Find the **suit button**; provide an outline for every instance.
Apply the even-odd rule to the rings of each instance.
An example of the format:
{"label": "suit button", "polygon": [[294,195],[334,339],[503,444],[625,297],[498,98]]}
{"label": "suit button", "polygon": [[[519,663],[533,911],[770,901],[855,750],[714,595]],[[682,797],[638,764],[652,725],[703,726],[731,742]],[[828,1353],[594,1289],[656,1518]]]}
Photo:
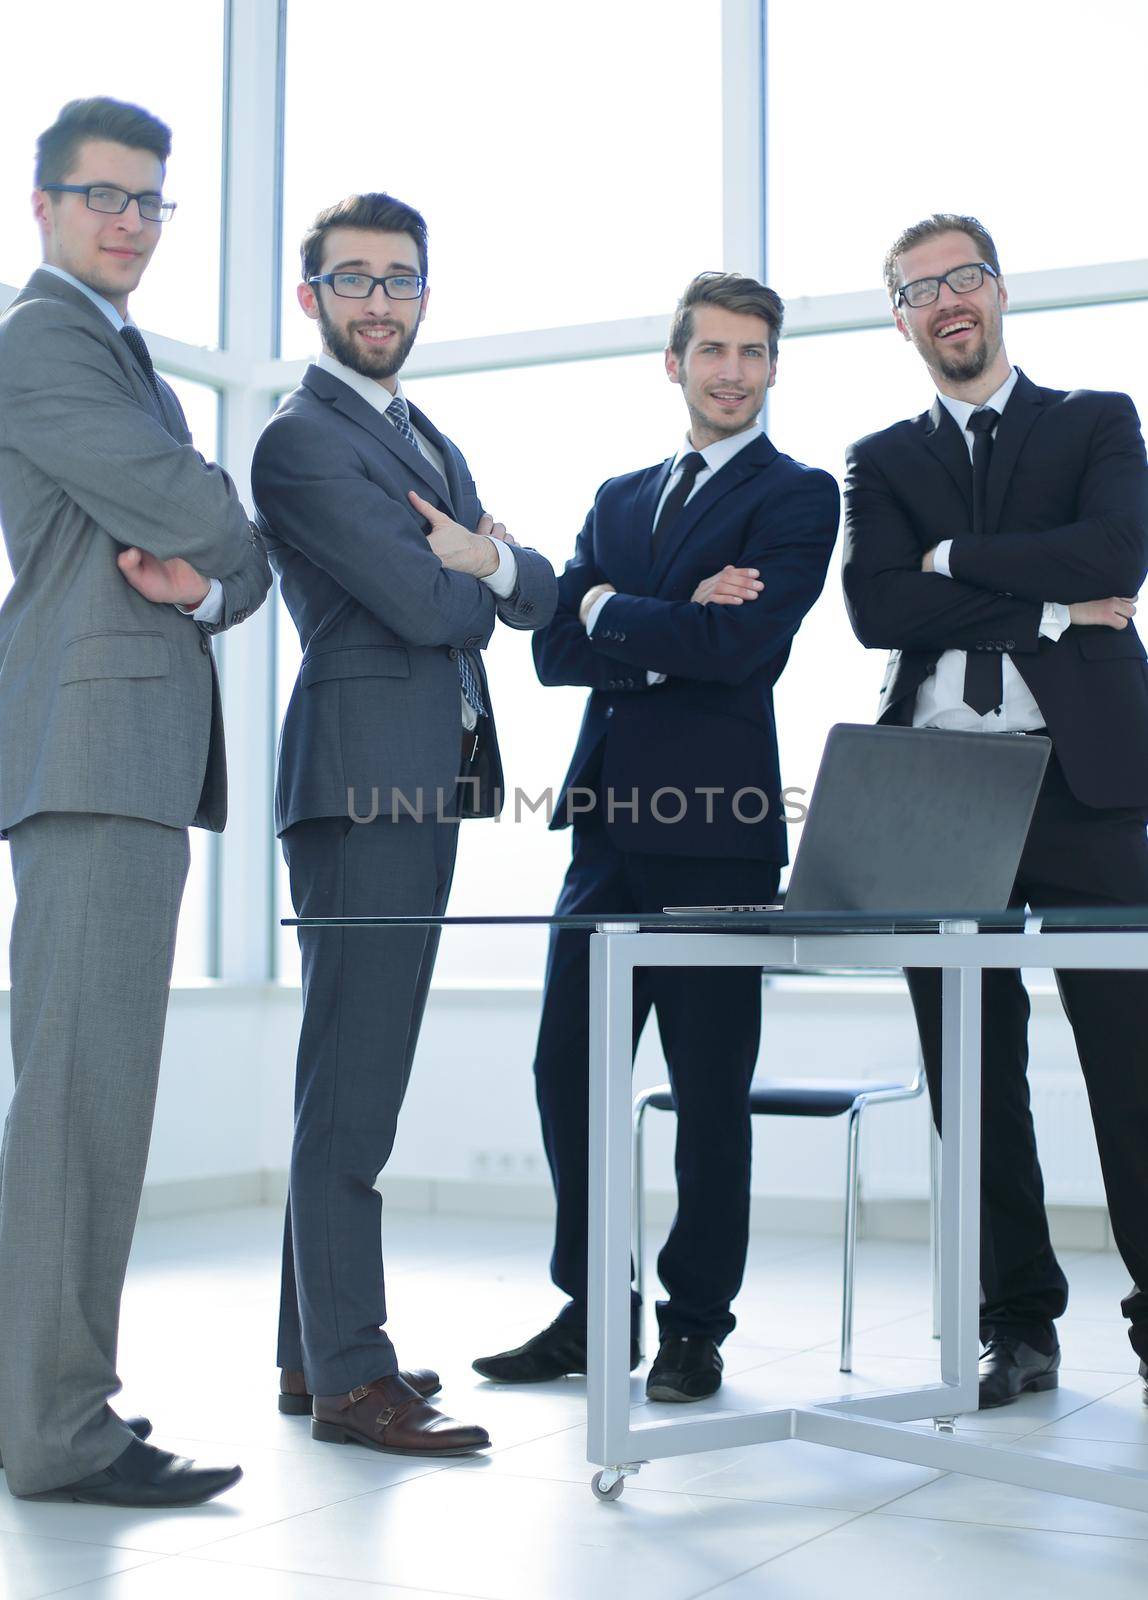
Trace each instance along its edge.
{"label": "suit button", "polygon": [[614,707],[611,705],[606,708],[605,715],[607,719],[613,718],[614,712]]}
{"label": "suit button", "polygon": [[207,637],[201,635],[200,642],[201,651],[205,654],[210,654],[210,643]]}
{"label": "suit button", "polygon": [[459,652],[457,648],[451,647],[448,652],[449,659],[453,661],[458,659]]}
{"label": "suit button", "polygon": [[1007,649],[1011,650],[1015,648],[1015,640],[1007,640],[1006,645]]}
{"label": "suit button", "polygon": [[634,679],[626,679],[626,688],[634,688]]}
{"label": "suit button", "polygon": [[623,632],[617,635],[618,642],[623,642],[626,640],[626,636]]}

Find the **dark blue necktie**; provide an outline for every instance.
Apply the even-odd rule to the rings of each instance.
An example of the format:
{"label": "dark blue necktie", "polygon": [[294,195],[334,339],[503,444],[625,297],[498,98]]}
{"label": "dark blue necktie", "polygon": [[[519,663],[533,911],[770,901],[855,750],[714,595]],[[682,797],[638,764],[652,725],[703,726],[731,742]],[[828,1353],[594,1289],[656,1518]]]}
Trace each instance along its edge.
{"label": "dark blue necktie", "polygon": [[652,557],[656,559],[668,533],[680,518],[698,475],[707,466],[702,453],[694,451],[685,455],[678,464],[680,476],[672,491],[667,495],[654,527],[652,537]]}

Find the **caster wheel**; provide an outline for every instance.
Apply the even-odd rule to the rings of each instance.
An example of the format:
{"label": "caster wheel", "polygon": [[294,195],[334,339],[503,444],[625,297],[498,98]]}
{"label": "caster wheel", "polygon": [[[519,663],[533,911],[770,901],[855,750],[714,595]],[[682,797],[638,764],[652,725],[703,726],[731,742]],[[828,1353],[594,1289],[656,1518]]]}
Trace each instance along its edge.
{"label": "caster wheel", "polygon": [[613,1474],[598,1470],[591,1479],[591,1488],[595,1498],[601,1501],[616,1501],[621,1497],[624,1487],[624,1478],[619,1475],[616,1479]]}

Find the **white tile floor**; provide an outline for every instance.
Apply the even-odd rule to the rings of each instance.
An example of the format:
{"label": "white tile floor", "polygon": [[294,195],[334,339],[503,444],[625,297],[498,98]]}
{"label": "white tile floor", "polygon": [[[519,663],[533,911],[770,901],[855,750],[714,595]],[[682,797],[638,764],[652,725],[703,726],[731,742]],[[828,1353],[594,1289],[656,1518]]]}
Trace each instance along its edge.
{"label": "white tile floor", "polygon": [[[489,1427],[496,1448],[486,1457],[444,1465],[313,1443],[305,1420],[280,1417],[275,1406],[274,1340],[279,1217],[268,1210],[249,1210],[141,1227],[126,1295],[121,1354],[124,1411],[146,1410],[156,1422],[156,1442],[208,1461],[241,1461],[246,1477],[228,1497],[195,1511],[146,1514],[14,1501],[0,1488],[0,1597],[10,1600],[66,1593],[78,1600],[549,1600],[807,1600],[901,1596],[1097,1597],[1141,1600],[1148,1591],[1148,1516],[790,1441],[664,1461],[645,1467],[616,1504],[597,1504],[588,1490],[581,1381],[570,1380],[517,1391],[486,1385],[469,1368],[471,1357],[516,1343],[547,1321],[559,1303],[547,1280],[548,1230],[540,1224],[393,1213],[386,1226],[392,1328],[405,1362],[438,1366],[444,1377],[443,1408]],[[851,1381],[836,1373],[839,1249],[833,1240],[755,1238],[720,1404],[754,1406],[934,1378],[937,1348],[930,1339],[925,1248],[873,1242],[862,1248],[856,1368]],[[1067,1360],[1060,1389],[962,1423],[1004,1449],[1056,1450],[1089,1462],[1148,1468],[1148,1414],[1117,1308],[1127,1280],[1114,1255],[1064,1256],[1073,1287],[1073,1309],[1061,1328]]]}

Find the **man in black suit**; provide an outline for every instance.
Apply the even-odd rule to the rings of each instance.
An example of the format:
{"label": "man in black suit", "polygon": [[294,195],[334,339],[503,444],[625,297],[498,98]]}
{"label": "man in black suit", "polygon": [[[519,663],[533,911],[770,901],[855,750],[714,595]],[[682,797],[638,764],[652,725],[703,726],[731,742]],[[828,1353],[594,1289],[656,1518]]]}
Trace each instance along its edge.
{"label": "man in black suit", "polygon": [[[573,858],[556,909],[560,913],[659,911],[667,904],[773,900],[787,855],[772,694],[799,625],[821,591],[838,526],[839,496],[835,480],[778,452],[759,427],[758,414],[774,377],[783,306],[771,289],[733,274],[704,273],[691,283],[677,310],[666,355],[667,376],[682,388],[691,426],[682,447],[667,461],[609,481],[601,488],[561,579],[556,618],[534,637],[535,664],[543,684],[588,686],[592,691],[553,825],[573,827]],[[722,1381],[719,1345],[735,1324],[730,1305],[741,1284],[748,1233],[751,1130],[748,1097],[760,1036],[760,973],[743,968],[637,972],[634,997],[635,1040],[654,1007],[678,1113],[676,1156],[678,1214],[657,1266],[669,1298],[658,1307],[661,1344],[646,1385],[653,1400],[694,1401],[714,1393]],[[475,1370],[500,1382],[531,1382],[586,1370],[588,935],[553,930],[535,1068],[544,1139],[558,1201],[552,1277],[569,1301],[551,1326],[516,1350],[474,1361]]]}
{"label": "man in black suit", "polygon": [[[1053,750],[1014,888],[1014,905],[1048,906],[1148,905],[1148,668],[1131,616],[1148,563],[1148,465],[1135,407],[1125,394],[1041,389],[1008,362],[1001,333],[1007,294],[993,240],[974,218],[939,213],[903,232],[886,257],[885,275],[897,327],[924,359],[939,396],[930,411],[857,442],[848,457],[844,587],[854,631],[865,646],[892,649],[878,720],[906,726],[1050,734]],[[1022,1392],[1055,1387],[1060,1357],[1055,1322],[1067,1305],[1067,1283],[1051,1246],[1026,1082],[1028,997],[1016,971],[992,971],[983,978],[983,1046],[981,1407],[1004,1405]],[[1122,1304],[1143,1376],[1148,1376],[1148,1077],[1144,1069],[1148,979],[1140,973],[1087,971],[1056,974],[1088,1087],[1114,1236],[1135,1285]],[[934,971],[908,972],[936,1117],[940,1112],[940,978]]]}

